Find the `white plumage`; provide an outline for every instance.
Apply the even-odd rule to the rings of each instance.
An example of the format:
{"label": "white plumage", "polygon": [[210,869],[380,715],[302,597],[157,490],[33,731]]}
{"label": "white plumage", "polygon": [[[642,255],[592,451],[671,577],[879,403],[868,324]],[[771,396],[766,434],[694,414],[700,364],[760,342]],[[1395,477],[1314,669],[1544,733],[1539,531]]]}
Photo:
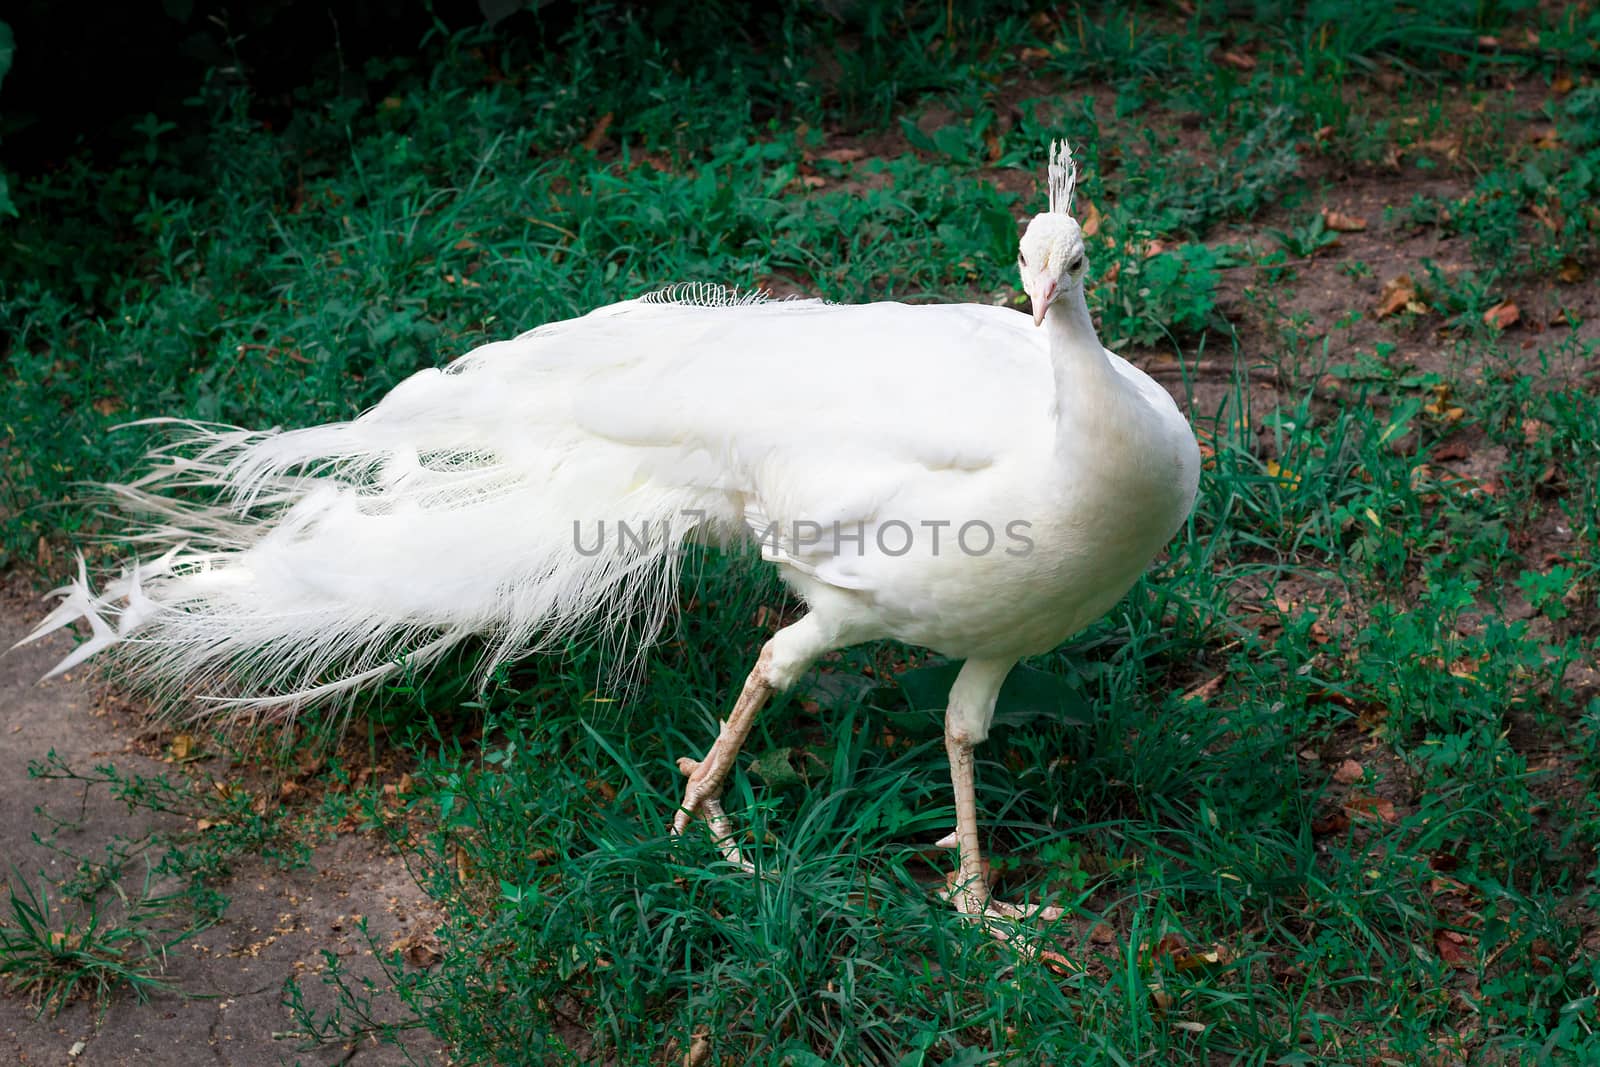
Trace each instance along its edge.
{"label": "white plumage", "polygon": [[1196,489],[1200,458],[1188,425],[1164,389],[1098,343],[1084,300],[1085,248],[1070,209],[1073,167],[1063,146],[1051,156],[1051,210],[1031,220],[1018,262],[1035,318],[984,305],[832,305],[812,300],[772,301],[699,286],[624,302],[478,349],[447,367],[412,375],[363,416],[344,423],[266,434],[192,425],[139,482],[114,488],[151,553],[95,595],[83,571],[29,640],[82,617],[92,634],[57,670],[105,649],[158,685],[217,697],[236,711],[288,710],[351,693],[409,664],[422,667],[471,634],[490,639],[484,670],[601,620],[631,627],[635,646],[649,639],[676,602],[676,560],[685,538],[755,538],[809,611],[769,640],[708,757],[679,762],[689,781],[675,830],[704,815],[729,859],[743,862],[719,803],[722,784],[761,704],[832,648],[888,636],[964,659],[945,720],[957,799],[958,907],[977,914],[1021,914],[991,899],[980,875],[971,749],[984,739],[1001,682],[1019,657],[1047,651],[1111,607],[1187,517]]}

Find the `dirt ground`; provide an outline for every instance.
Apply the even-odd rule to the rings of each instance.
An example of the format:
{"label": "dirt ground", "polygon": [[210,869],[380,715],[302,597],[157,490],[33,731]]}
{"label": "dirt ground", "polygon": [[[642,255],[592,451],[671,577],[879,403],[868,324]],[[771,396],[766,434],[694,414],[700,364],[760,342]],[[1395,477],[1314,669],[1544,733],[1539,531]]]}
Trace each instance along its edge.
{"label": "dirt ground", "polygon": [[[285,979],[299,975],[308,1002],[331,1006],[332,998],[316,979],[326,949],[341,955],[351,975],[383,978],[353,920],[365,915],[379,945],[389,945],[433,914],[398,856],[362,836],[346,835],[316,850],[305,867],[288,872],[259,861],[240,865],[221,890],[232,900],[222,921],[173,951],[162,977],[180,993],[158,993],[142,1004],[126,988],[113,996],[102,1020],[91,1003],[75,1001],[56,1017],[35,1018],[35,1007],[19,996],[0,996],[0,1062],[30,1065],[85,1065],[91,1067],[183,1065],[352,1064],[376,1067],[392,1064],[450,1062],[432,1035],[413,1033],[405,1049],[374,1044],[305,1049],[303,1040],[276,1036],[295,1028],[283,1001]],[[34,812],[40,807],[74,818],[80,829],[62,831],[57,842],[81,855],[92,855],[115,834],[138,834],[152,825],[149,812],[132,813],[100,788],[92,791],[79,819],[83,783],[29,779],[27,765],[53,750],[77,768],[111,761],[126,772],[151,774],[171,769],[143,754],[134,742],[141,728],[137,716],[97,707],[83,676],[72,675],[41,684],[38,679],[72,646],[70,636],[59,635],[0,657],[0,878],[58,876],[63,859],[32,840],[50,825]],[[0,647],[10,647],[39,613],[38,604],[11,591],[0,600]]]}

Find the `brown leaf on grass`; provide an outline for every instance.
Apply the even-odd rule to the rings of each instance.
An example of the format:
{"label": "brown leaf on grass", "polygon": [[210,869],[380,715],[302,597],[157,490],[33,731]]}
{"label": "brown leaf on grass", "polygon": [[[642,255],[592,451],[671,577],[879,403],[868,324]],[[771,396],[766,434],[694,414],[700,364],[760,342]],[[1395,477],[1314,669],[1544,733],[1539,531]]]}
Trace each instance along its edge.
{"label": "brown leaf on grass", "polygon": [[1450,404],[1451,390],[1449,383],[1440,382],[1433,387],[1434,399],[1423,407],[1424,412],[1452,422],[1458,421],[1465,416],[1464,408]]}
{"label": "brown leaf on grass", "polygon": [[1400,274],[1384,284],[1376,311],[1376,317],[1381,319],[1405,310],[1420,312],[1425,311],[1426,307],[1420,303],[1415,285],[1409,274]]}
{"label": "brown leaf on grass", "polygon": [[1176,933],[1165,933],[1154,945],[1144,946],[1151,961],[1159,960],[1163,956],[1175,957],[1188,950],[1186,944],[1181,936]]}
{"label": "brown leaf on grass", "polygon": [[1392,802],[1382,797],[1355,794],[1345,800],[1343,810],[1353,818],[1358,818],[1370,821],[1379,821],[1391,824],[1398,822],[1398,814]]}
{"label": "brown leaf on grass", "polygon": [[998,163],[1003,153],[1003,145],[999,135],[992,126],[985,129],[983,133],[983,138],[986,148],[988,162],[992,164]]}
{"label": "brown leaf on grass", "polygon": [[440,962],[443,958],[442,946],[438,938],[430,933],[414,932],[394,942],[392,951],[398,951],[407,963],[418,968],[426,969]]}
{"label": "brown leaf on grass", "polygon": [[1084,200],[1079,218],[1081,234],[1086,237],[1091,237],[1097,234],[1102,224],[1104,216],[1098,207],[1091,201]]}
{"label": "brown leaf on grass", "polygon": [[1558,95],[1565,95],[1570,92],[1574,87],[1574,81],[1569,75],[1563,74],[1555,78],[1551,84],[1551,90]]}
{"label": "brown leaf on grass", "polygon": [[1546,436],[1549,430],[1548,424],[1539,419],[1528,418],[1521,421],[1521,430],[1525,443],[1531,445],[1536,444]]}
{"label": "brown leaf on grass", "polygon": [[1430,456],[1433,462],[1443,462],[1463,460],[1469,458],[1472,454],[1471,449],[1463,442],[1459,440],[1450,440],[1439,445]]}
{"label": "brown leaf on grass", "polygon": [[1339,232],[1359,232],[1367,229],[1367,220],[1363,217],[1331,210],[1324,209],[1322,213],[1324,223],[1327,229]]}
{"label": "brown leaf on grass", "polygon": [[1568,257],[1560,263],[1557,272],[1557,279],[1564,284],[1576,284],[1584,279],[1585,274],[1582,264],[1572,257]]}
{"label": "brown leaf on grass", "polygon": [[690,1047],[684,1054],[681,1062],[683,1067],[703,1067],[709,1060],[712,1052],[709,1029],[701,1028],[696,1031],[692,1037]]}
{"label": "brown leaf on grass", "polygon": [[1189,947],[1181,936],[1175,933],[1166,933],[1152,946],[1147,946],[1149,960],[1158,961],[1164,956],[1170,958],[1175,968],[1180,971],[1185,971],[1232,962],[1233,953],[1220,944],[1214,944],[1208,948]]}
{"label": "brown leaf on grass", "polygon": [[1341,810],[1335,809],[1313,819],[1311,828],[1315,836],[1328,836],[1345,832],[1350,826],[1350,817]]}
{"label": "brown leaf on grass", "polygon": [[1051,53],[1048,49],[1033,47],[1023,47],[1019,53],[1019,60],[1026,65],[1035,65],[1050,58]]}
{"label": "brown leaf on grass", "polygon": [[1554,965],[1559,963],[1560,958],[1557,950],[1553,944],[1543,937],[1532,940],[1529,949],[1533,969],[1540,974],[1548,974],[1552,972]]}
{"label": "brown leaf on grass", "polygon": [[1563,225],[1560,219],[1548,208],[1542,204],[1535,203],[1529,206],[1528,210],[1545,228],[1553,232],[1559,231]]}
{"label": "brown leaf on grass", "polygon": [[1234,954],[1221,944],[1213,944],[1210,948],[1194,950],[1175,958],[1175,963],[1180,972],[1230,963]]}
{"label": "brown leaf on grass", "polygon": [[1222,674],[1218,674],[1187,691],[1181,699],[1185,702],[1205,702],[1215,695],[1220,690],[1223,679]]}
{"label": "brown leaf on grass", "polygon": [[1364,768],[1360,762],[1350,759],[1346,759],[1336,768],[1333,774],[1334,781],[1340,784],[1349,785],[1361,780],[1364,775]]}
{"label": "brown leaf on grass", "polygon": [[1528,131],[1527,140],[1537,149],[1545,151],[1554,150],[1561,146],[1561,137],[1559,131],[1553,127],[1545,127]]}
{"label": "brown leaf on grass", "polygon": [[1441,930],[1435,934],[1434,943],[1440,958],[1448,965],[1457,969],[1467,969],[1473,965],[1473,948],[1476,939],[1455,931]]}
{"label": "brown leaf on grass", "polygon": [[1503,331],[1518,322],[1520,318],[1520,311],[1517,305],[1510,301],[1502,301],[1485,311],[1481,319],[1487,325]]}
{"label": "brown leaf on grass", "polygon": [[188,763],[204,758],[204,753],[200,748],[198,741],[194,736],[188,733],[179,733],[174,736],[168,746],[167,761],[177,763]]}
{"label": "brown leaf on grass", "polygon": [[1448,136],[1441,136],[1417,142],[1413,147],[1454,160],[1460,155],[1461,145],[1459,138]]}
{"label": "brown leaf on grass", "polygon": [[841,147],[824,151],[818,154],[818,158],[838,163],[847,163],[856,161],[864,158],[866,153],[863,149],[852,147]]}
{"label": "brown leaf on grass", "polygon": [[599,118],[591,129],[581,142],[584,148],[591,152],[595,152],[603,141],[610,126],[614,120],[613,112],[607,112]]}
{"label": "brown leaf on grass", "polygon": [[1116,935],[1114,930],[1108,923],[1099,922],[1091,930],[1089,936],[1091,943],[1099,945],[1111,945],[1116,943]]}
{"label": "brown leaf on grass", "polygon": [[1053,974],[1063,977],[1074,976],[1084,973],[1085,968],[1081,965],[1075,963],[1062,953],[1049,949],[1039,950],[1038,958]]}
{"label": "brown leaf on grass", "polygon": [[1234,69],[1247,72],[1255,70],[1257,63],[1256,57],[1241,51],[1229,50],[1221,53],[1218,58],[1221,63]]}

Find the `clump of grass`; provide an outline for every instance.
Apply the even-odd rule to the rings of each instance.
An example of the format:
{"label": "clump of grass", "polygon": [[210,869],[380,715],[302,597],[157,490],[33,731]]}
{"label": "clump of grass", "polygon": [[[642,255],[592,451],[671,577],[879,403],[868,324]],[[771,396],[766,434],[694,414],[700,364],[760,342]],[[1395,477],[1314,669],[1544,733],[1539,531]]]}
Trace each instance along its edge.
{"label": "clump of grass", "polygon": [[0,922],[0,986],[35,1003],[40,1014],[58,1012],[74,999],[93,1001],[102,1015],[114,992],[131,991],[141,1002],[153,993],[171,989],[158,975],[167,952],[203,929],[205,924],[172,923],[171,912],[179,902],[174,896],[155,894],[150,874],[136,897],[123,901],[122,915],[113,921],[106,909],[93,903],[76,915],[68,915],[51,898],[49,885],[35,883],[15,870],[6,882],[7,910]]}

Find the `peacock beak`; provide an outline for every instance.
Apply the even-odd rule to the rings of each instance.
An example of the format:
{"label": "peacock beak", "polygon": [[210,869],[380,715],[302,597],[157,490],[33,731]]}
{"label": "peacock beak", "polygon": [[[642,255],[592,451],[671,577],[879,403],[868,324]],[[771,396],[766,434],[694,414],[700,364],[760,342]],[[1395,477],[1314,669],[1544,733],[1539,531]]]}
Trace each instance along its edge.
{"label": "peacock beak", "polygon": [[1033,321],[1036,327],[1042,324],[1047,309],[1057,294],[1057,282],[1047,282],[1039,289],[1030,292]]}

